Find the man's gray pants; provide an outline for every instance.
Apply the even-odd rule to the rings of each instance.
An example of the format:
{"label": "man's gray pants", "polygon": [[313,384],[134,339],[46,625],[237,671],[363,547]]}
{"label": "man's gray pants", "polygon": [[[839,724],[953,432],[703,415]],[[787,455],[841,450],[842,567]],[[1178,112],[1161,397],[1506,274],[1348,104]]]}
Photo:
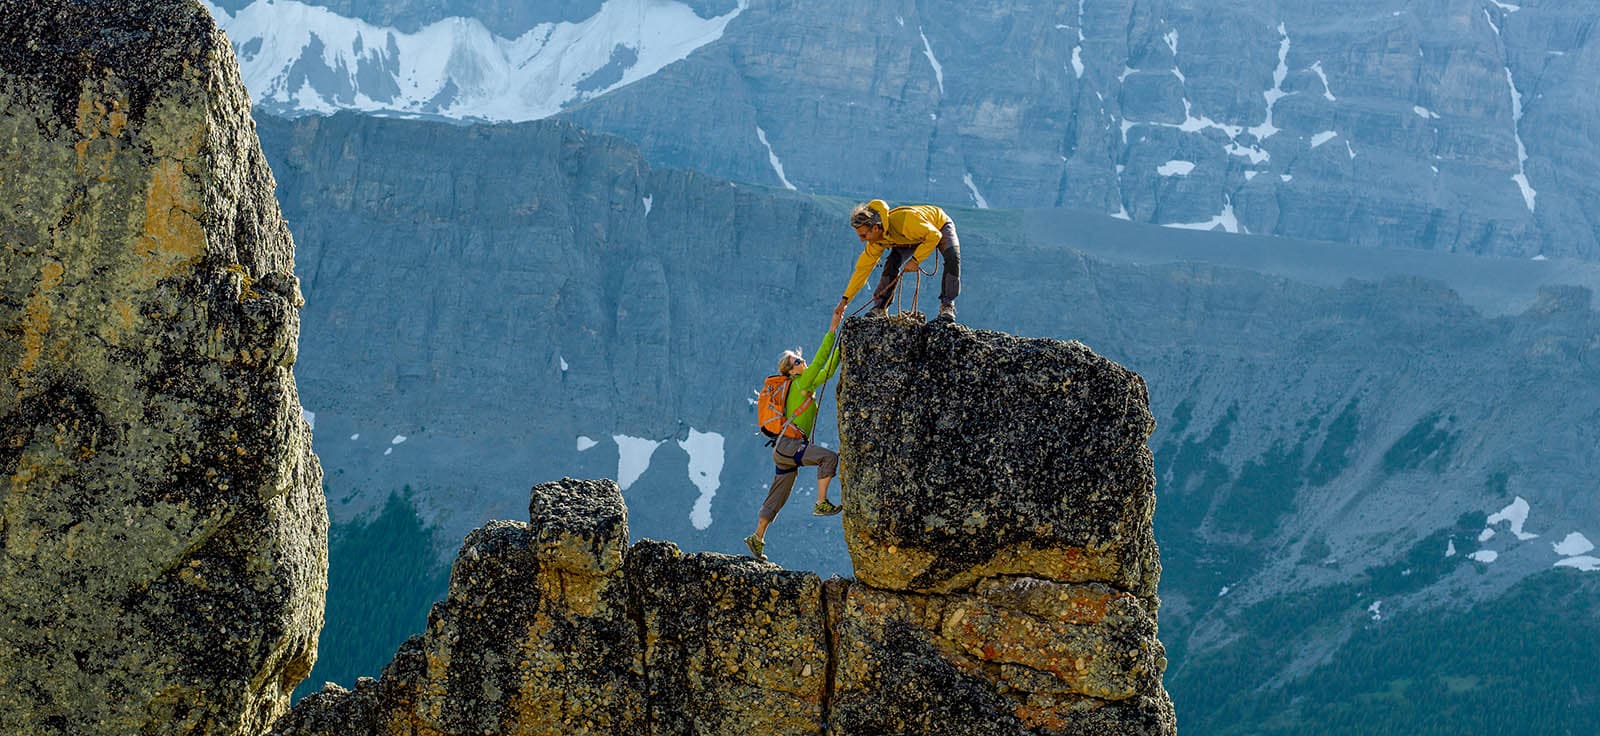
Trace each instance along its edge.
{"label": "man's gray pants", "polygon": [[[939,299],[941,304],[954,304],[960,290],[960,263],[959,240],[952,220],[940,229],[942,237],[936,248],[944,260]],[[914,254],[916,246],[890,248],[879,282],[874,292],[874,305],[886,307],[901,274],[900,270],[906,260]]]}

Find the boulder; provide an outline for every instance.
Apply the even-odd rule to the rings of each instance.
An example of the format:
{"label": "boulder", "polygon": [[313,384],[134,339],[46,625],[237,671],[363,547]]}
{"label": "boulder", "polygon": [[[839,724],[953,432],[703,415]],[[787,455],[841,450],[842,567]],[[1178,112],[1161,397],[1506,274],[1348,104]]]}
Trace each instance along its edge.
{"label": "boulder", "polygon": [[1101,582],[1138,595],[1154,606],[1160,564],[1153,534],[1154,478],[1152,455],[1145,441],[1155,427],[1142,378],[1076,342],[1019,337],[952,324],[894,318],[848,320],[843,330],[844,374],[838,391],[845,534],[858,581],[880,589],[940,593],[964,590],[987,577],[1019,575],[1067,583]]}
{"label": "boulder", "polygon": [[292,377],[302,301],[293,271],[294,245],[276,202],[231,48],[204,8],[192,0],[89,2],[5,1],[0,11],[0,237],[0,550],[0,732],[23,734],[261,734],[288,705],[290,692],[313,666],[325,597],[327,519],[319,468]]}

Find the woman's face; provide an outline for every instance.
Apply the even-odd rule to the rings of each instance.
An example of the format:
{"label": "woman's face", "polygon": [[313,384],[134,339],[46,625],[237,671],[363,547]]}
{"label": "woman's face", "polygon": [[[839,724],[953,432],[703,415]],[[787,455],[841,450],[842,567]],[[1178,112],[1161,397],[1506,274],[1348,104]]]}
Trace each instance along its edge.
{"label": "woman's face", "polygon": [[792,376],[797,376],[803,373],[806,368],[807,364],[804,359],[796,359],[791,366],[788,374]]}

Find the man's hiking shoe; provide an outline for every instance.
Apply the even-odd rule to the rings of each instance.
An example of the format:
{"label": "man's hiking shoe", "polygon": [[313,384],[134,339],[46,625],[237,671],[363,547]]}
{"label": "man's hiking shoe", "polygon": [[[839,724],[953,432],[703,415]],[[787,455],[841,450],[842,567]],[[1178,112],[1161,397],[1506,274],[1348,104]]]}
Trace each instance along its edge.
{"label": "man's hiking shoe", "polygon": [[744,541],[752,557],[759,561],[764,562],[769,560],[764,554],[765,545],[763,540],[752,535],[745,538]]}
{"label": "man's hiking shoe", "polygon": [[813,515],[821,517],[837,515],[843,511],[843,507],[832,503],[828,500],[824,499],[819,501],[814,506]]}
{"label": "man's hiking shoe", "polygon": [[870,319],[883,318],[887,316],[887,311],[885,306],[875,305],[864,314],[864,317]]}
{"label": "man's hiking shoe", "polygon": [[942,304],[935,321],[955,322],[955,308],[953,304]]}

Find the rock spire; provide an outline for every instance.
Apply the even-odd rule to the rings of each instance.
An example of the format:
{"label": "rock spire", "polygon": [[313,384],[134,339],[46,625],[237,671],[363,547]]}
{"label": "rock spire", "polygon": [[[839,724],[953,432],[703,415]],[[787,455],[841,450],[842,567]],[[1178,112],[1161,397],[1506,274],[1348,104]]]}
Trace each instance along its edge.
{"label": "rock spire", "polygon": [[0,0],[0,241],[0,520],[0,732],[23,734],[261,734],[287,707],[290,692],[313,664],[325,593],[327,519],[318,466],[293,379],[301,300],[293,269],[294,246],[278,207],[230,45],[194,0]]}

